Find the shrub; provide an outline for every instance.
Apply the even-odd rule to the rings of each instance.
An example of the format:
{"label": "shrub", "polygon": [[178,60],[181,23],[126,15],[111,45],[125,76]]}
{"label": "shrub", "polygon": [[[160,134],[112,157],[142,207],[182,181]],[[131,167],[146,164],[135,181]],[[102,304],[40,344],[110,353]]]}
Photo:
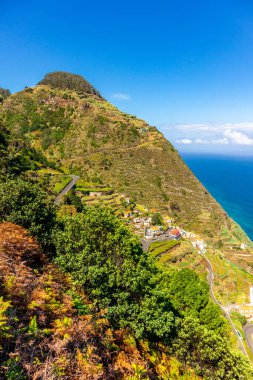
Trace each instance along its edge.
{"label": "shrub", "polygon": [[55,72],[49,73],[45,75],[44,79],[39,82],[38,84],[46,85],[50,85],[52,87],[63,89],[67,89],[77,91],[84,92],[96,95],[100,97],[102,97],[101,96],[97,90],[87,81],[81,76],[79,75],[61,71],[57,71]]}
{"label": "shrub", "polygon": [[251,379],[253,374],[251,370],[248,362],[244,356],[239,352],[235,352],[230,346],[229,342],[216,334],[212,331],[208,330],[199,324],[198,320],[188,317],[182,321],[178,321],[177,330],[178,328],[178,335],[173,345],[176,355],[185,365],[189,365],[194,368],[197,374],[204,377],[205,379],[222,380],[228,380]]}
{"label": "shrub", "polygon": [[162,225],[163,223],[163,219],[160,213],[156,213],[152,215],[152,224],[157,225]]}
{"label": "shrub", "polygon": [[41,190],[39,186],[25,181],[21,179],[15,179],[0,183],[0,221],[9,221],[24,227],[24,228],[28,229],[32,236],[36,237],[39,243],[45,246],[49,246],[51,243],[51,232],[55,224],[55,211],[53,203],[49,200],[47,195]]}
{"label": "shrub", "polygon": [[146,337],[167,339],[173,330],[174,313],[167,293],[160,287],[157,278],[159,272],[153,261],[143,252],[139,241],[114,215],[110,210],[96,206],[88,208],[82,213],[65,219],[64,230],[56,234],[55,239],[57,255],[56,261],[65,271],[69,272],[78,283],[84,287],[88,295],[100,309],[106,308],[110,319],[115,326],[130,327],[137,337]]}
{"label": "shrub", "polygon": [[11,95],[10,91],[7,89],[1,88],[0,86],[0,103],[2,103],[4,99]]}

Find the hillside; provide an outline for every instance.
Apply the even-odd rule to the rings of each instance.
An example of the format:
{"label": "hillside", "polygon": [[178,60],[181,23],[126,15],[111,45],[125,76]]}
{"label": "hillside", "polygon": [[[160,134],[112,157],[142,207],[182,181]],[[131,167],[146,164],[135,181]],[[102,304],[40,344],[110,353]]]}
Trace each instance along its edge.
{"label": "hillside", "polygon": [[[3,378],[12,379],[12,370],[19,379],[39,379],[43,372],[52,380],[57,378],[76,379],[194,379],[250,379],[248,364],[235,349],[240,347],[239,339],[231,330],[221,305],[235,303],[239,305],[248,301],[249,288],[253,283],[253,254],[252,243],[238,225],[233,222],[187,167],[175,149],[156,128],[133,116],[123,113],[104,99],[92,85],[79,76],[62,72],[50,73],[36,86],[5,97],[0,105],[0,253],[1,257],[0,278],[0,356]],[[146,222],[152,230],[160,231],[159,239],[143,250],[141,246]],[[214,304],[210,297],[207,280],[208,258],[214,270],[213,289],[220,306]],[[184,231],[180,240],[161,240],[171,224]],[[55,199],[74,176],[77,184],[55,204]],[[238,330],[242,331],[245,319],[235,313],[234,318]],[[203,240],[205,255],[201,254],[193,243]],[[79,330],[88,329],[84,335]]]}
{"label": "hillside", "polygon": [[155,127],[150,127],[147,123],[132,116],[123,113],[106,101],[95,95],[85,93],[39,85],[34,88],[29,88],[6,99],[0,111],[7,125],[19,135],[24,136],[30,140],[32,146],[43,151],[50,160],[54,160],[66,170],[72,173],[81,175],[85,180],[105,183],[111,186],[117,191],[128,195],[139,203],[149,208],[154,208],[166,212],[185,228],[191,229],[208,235],[213,235],[225,228],[231,229],[231,222],[225,213],[187,167],[173,147]]}

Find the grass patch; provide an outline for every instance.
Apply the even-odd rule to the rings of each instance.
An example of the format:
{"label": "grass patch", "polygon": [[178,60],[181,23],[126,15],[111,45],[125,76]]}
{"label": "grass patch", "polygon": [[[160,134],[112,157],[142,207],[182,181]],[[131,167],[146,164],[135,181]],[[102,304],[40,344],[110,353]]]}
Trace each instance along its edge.
{"label": "grass patch", "polygon": [[54,184],[53,193],[57,195],[58,194],[68,185],[68,183],[72,181],[72,178],[70,177],[62,177],[58,178],[57,182]]}
{"label": "grass patch", "polygon": [[149,252],[152,256],[152,257],[156,257],[174,248],[175,247],[180,245],[180,241],[170,240],[168,241],[164,242],[155,242],[150,245]]}

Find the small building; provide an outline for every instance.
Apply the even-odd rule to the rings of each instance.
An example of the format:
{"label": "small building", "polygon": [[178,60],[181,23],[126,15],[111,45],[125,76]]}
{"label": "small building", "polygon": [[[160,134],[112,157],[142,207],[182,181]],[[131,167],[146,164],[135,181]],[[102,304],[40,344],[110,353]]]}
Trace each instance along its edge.
{"label": "small building", "polygon": [[144,226],[149,227],[150,227],[151,223],[152,223],[152,219],[150,217],[144,220],[143,221]]}
{"label": "small building", "polygon": [[194,248],[196,248],[199,252],[200,253],[202,254],[206,252],[207,246],[205,242],[201,240],[197,240],[195,241],[191,241],[192,244]]}
{"label": "small building", "polygon": [[181,233],[179,229],[173,228],[175,229],[171,229],[169,232],[169,235],[176,240],[179,240],[181,237]]}
{"label": "small building", "polygon": [[183,237],[187,235],[187,231],[186,231],[183,229],[181,229],[181,233],[182,237]]}
{"label": "small building", "polygon": [[244,316],[249,320],[253,320],[253,305],[247,304],[240,306],[239,309],[240,314]]}
{"label": "small building", "polygon": [[162,226],[152,226],[150,227],[145,229],[145,238],[153,238],[162,234],[163,230]]}
{"label": "small building", "polygon": [[128,211],[124,212],[124,216],[123,214],[124,218],[128,218],[132,216],[132,212],[131,211]]}
{"label": "small building", "polygon": [[99,191],[91,191],[90,190],[89,195],[94,197],[98,197],[103,195],[103,192]]}
{"label": "small building", "polygon": [[140,223],[142,223],[142,219],[137,217],[135,217],[134,219],[133,217],[133,222],[137,224]]}

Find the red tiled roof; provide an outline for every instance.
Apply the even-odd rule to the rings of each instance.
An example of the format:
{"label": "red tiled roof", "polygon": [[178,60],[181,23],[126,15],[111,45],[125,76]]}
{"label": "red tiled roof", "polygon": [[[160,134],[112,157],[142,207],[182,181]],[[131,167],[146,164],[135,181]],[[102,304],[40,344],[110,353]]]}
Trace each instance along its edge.
{"label": "red tiled roof", "polygon": [[180,231],[176,229],[172,229],[170,232],[171,235],[177,236],[181,235]]}

